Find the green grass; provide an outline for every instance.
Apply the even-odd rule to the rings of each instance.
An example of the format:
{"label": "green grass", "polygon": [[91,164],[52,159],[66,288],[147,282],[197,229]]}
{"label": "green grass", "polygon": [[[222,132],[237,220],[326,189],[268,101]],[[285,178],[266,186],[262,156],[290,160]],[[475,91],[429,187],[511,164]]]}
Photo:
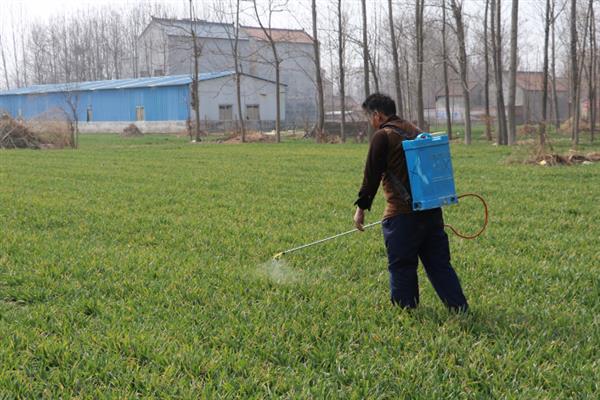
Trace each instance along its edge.
{"label": "green grass", "polygon": [[[277,145],[191,145],[173,136],[153,136],[136,139],[100,135],[82,137],[80,151],[0,151],[0,398],[217,398],[443,398],[596,399],[600,393],[600,164],[553,168],[506,163],[506,159],[527,154],[527,149],[500,148],[480,142],[472,146],[452,145],[457,192],[479,192],[488,199],[492,219],[486,235],[472,242],[450,237],[454,264],[472,308],[470,315],[450,315],[443,307],[420,269],[421,305],[412,315],[389,305],[386,259],[379,228],[286,256],[283,266],[268,263],[275,252],[351,228],[352,205],[360,182],[366,145],[316,145],[302,141]],[[476,202],[467,201],[446,209],[446,220],[463,230],[476,230],[482,215]],[[379,195],[368,221],[379,220],[384,205]]]}

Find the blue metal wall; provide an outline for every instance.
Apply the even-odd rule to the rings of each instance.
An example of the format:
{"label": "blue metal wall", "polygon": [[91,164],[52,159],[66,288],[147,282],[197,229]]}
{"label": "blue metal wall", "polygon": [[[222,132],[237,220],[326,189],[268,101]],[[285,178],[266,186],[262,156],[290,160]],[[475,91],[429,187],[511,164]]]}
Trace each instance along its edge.
{"label": "blue metal wall", "polygon": [[[189,85],[184,85],[134,88],[110,89],[70,92],[73,99],[78,98],[77,107],[79,121],[86,121],[88,106],[92,109],[92,121],[136,121],[136,108],[140,106],[144,107],[144,120],[151,121],[186,120],[189,116]],[[51,93],[29,94],[9,94],[0,96],[0,110],[6,111],[13,117],[21,116],[26,119],[35,117],[47,111],[59,109],[70,111],[67,101],[67,94],[63,92],[55,92]]]}

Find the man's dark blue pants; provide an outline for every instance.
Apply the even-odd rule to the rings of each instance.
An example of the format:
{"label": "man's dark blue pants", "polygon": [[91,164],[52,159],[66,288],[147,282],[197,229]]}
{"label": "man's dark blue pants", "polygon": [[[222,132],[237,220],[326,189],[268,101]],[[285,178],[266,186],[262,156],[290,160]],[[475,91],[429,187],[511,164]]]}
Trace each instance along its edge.
{"label": "man's dark blue pants", "polygon": [[418,259],[421,259],[424,269],[436,292],[445,305],[452,310],[459,311],[466,311],[468,307],[467,301],[464,295],[458,278],[450,262],[450,254],[448,237],[444,230],[444,225],[441,207],[429,210],[402,214],[384,220],[382,224],[384,237],[388,256],[388,268],[390,275],[391,302],[405,308],[415,308],[419,301],[419,293],[417,273]]}

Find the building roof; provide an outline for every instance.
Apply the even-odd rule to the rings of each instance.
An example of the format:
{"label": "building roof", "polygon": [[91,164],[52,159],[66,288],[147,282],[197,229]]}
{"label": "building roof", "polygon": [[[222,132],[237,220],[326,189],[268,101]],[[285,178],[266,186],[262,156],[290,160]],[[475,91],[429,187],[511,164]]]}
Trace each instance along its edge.
{"label": "building roof", "polygon": [[[531,91],[543,91],[543,72],[535,71],[518,71],[516,75],[517,85],[524,90]],[[568,91],[568,87],[564,80],[565,79],[558,78],[556,81],[556,85],[557,91],[562,92]],[[549,79],[549,86],[552,81],[550,76]]]}
{"label": "building roof", "polygon": [[[235,29],[233,23],[226,23],[214,22],[203,20],[195,20],[193,23],[196,36],[200,38],[212,38],[229,40],[235,37]],[[191,36],[191,19],[172,19],[152,17],[152,22],[162,27],[167,35],[172,36]],[[244,30],[240,30],[238,38],[240,40],[248,40],[248,36]],[[142,36],[150,24],[149,24],[140,36]]]}
{"label": "building roof", "polygon": [[[313,38],[302,29],[294,29],[266,28],[275,42],[299,43],[304,44],[313,44]],[[268,38],[262,28],[258,27],[243,26],[242,28],[244,29],[249,37],[262,41],[268,41]]]}
{"label": "building roof", "polygon": [[[538,71],[518,71],[516,75],[517,86],[527,91],[543,91],[543,73]],[[449,84],[449,93],[450,97],[462,97],[462,84],[458,81],[451,81]],[[561,78],[556,79],[557,92],[564,92],[568,91],[568,85],[565,79]],[[436,92],[436,98],[445,97],[443,86]],[[473,81],[469,83],[471,92],[480,82]],[[549,84],[550,86],[552,81],[550,76]],[[508,70],[503,73],[508,75]],[[493,84],[493,78],[490,83]]]}
{"label": "building roof", "polygon": [[[146,88],[187,85],[192,82],[192,75],[174,75],[172,76],[150,77],[144,78],[109,80],[67,83],[37,85],[0,92],[0,96],[9,95],[23,95],[52,93],[72,91],[90,91],[116,89]],[[224,71],[222,72],[203,73],[199,74],[199,81],[205,81],[235,75],[235,71]],[[243,73],[242,75],[272,83],[276,83],[271,80]],[[282,83],[281,86],[287,86]]]}
{"label": "building roof", "polygon": [[[463,87],[461,81],[450,81],[448,87],[449,85],[449,97],[463,97]],[[440,97],[445,97],[445,91],[444,86],[437,91],[436,95],[436,99]],[[469,82],[470,91],[472,91],[481,83],[474,81]]]}
{"label": "building roof", "polygon": [[[233,23],[227,23],[215,22],[204,20],[197,20],[193,22],[196,35],[200,38],[209,38],[230,40],[234,37],[235,29]],[[281,42],[311,44],[313,43],[312,37],[302,29],[295,29],[267,28],[275,42]],[[172,36],[191,36],[191,31],[190,27],[191,23],[191,19],[172,19],[152,17],[152,22],[162,27],[167,35]],[[253,26],[241,26],[239,33],[239,40],[247,40],[250,38],[261,41],[267,41],[268,39],[262,28]],[[141,37],[150,25],[143,31]]]}

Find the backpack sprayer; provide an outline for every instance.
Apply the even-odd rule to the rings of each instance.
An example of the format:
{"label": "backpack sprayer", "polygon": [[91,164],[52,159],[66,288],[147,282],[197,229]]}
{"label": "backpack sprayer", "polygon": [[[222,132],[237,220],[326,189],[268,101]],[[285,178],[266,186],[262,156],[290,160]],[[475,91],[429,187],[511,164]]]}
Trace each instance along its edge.
{"label": "backpack sprayer", "polygon": [[[481,235],[488,225],[488,207],[482,196],[474,193],[469,193],[458,196],[456,195],[449,143],[447,135],[434,136],[429,133],[421,133],[413,140],[406,140],[401,143],[405,153],[411,191],[412,211],[422,211],[454,204],[457,204],[459,199],[466,197],[475,197],[482,202],[484,209],[484,223],[478,232],[472,235],[461,234],[451,225],[445,224],[454,234],[464,239],[473,239]],[[278,259],[286,254],[335,239],[355,232],[360,229],[357,228],[306,244],[292,248],[274,255],[272,259]],[[382,220],[364,226],[365,229],[381,224]]]}

